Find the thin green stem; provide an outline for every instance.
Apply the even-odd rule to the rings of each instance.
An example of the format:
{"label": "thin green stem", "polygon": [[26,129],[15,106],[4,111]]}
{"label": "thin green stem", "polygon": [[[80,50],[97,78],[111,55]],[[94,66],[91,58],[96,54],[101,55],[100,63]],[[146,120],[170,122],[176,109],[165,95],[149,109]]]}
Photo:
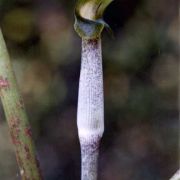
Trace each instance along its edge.
{"label": "thin green stem", "polygon": [[22,180],[42,180],[42,178],[39,167],[37,158],[35,153],[34,142],[33,144],[31,129],[27,117],[24,106],[23,101],[18,89],[15,77],[13,70],[8,53],[3,37],[1,30],[0,31],[0,94],[2,103],[5,113],[6,118],[8,123],[10,135],[15,148],[16,156],[19,167]]}

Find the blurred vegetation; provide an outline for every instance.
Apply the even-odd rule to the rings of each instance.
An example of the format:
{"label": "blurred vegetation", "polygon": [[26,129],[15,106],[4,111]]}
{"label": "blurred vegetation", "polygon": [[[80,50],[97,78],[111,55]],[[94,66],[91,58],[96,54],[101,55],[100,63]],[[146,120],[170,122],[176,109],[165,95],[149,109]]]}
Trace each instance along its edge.
{"label": "blurred vegetation", "polygon": [[[114,32],[114,39],[107,32],[103,32],[103,50],[105,101],[105,132],[102,143],[99,166],[99,179],[106,180],[165,180],[175,173],[178,167],[178,75],[179,56],[178,49],[178,0],[156,0],[115,0],[106,11],[105,18]],[[80,68],[80,54],[81,46],[80,39],[73,29],[74,18],[73,11],[75,1],[57,0],[0,0],[0,24],[5,37],[21,91],[25,100],[26,108],[32,125],[33,133],[45,179],[50,180],[80,180],[80,152],[76,124],[76,114],[78,90],[78,83]],[[18,171],[2,108],[0,108],[0,179],[7,180],[14,180],[19,179]]]}

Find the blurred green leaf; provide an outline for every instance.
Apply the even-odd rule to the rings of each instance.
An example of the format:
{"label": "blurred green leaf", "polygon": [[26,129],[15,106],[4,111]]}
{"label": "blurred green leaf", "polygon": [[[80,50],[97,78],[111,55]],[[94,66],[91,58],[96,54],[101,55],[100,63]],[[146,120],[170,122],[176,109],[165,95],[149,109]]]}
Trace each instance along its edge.
{"label": "blurred green leaf", "polygon": [[4,35],[9,39],[18,43],[21,43],[31,38],[33,31],[34,22],[34,18],[32,13],[31,10],[24,8],[15,8],[5,14],[3,21],[2,27]]}

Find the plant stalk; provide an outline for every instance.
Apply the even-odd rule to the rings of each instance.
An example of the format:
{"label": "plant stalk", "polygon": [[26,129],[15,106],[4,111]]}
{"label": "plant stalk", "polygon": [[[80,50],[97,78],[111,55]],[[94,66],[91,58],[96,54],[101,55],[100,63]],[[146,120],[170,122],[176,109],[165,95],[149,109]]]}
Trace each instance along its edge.
{"label": "plant stalk", "polygon": [[78,106],[77,120],[78,130],[81,148],[81,180],[97,180],[97,175],[99,146],[100,140],[103,134],[104,130],[104,108],[103,85],[103,80],[102,61],[101,42],[101,38],[88,40],[82,38],[82,49],[81,66],[79,87]]}
{"label": "plant stalk", "polygon": [[12,142],[14,145],[16,156],[19,167],[22,180],[42,180],[42,178],[38,162],[35,151],[34,142],[33,144],[31,129],[27,117],[24,106],[23,101],[18,89],[15,77],[8,53],[3,36],[0,29],[0,94],[2,103],[5,113],[9,128],[9,130]]}

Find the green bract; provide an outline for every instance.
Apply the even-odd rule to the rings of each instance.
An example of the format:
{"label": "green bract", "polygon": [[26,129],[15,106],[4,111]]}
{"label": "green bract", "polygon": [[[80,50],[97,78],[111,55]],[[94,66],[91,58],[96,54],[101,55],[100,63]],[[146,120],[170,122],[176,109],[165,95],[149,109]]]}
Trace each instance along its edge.
{"label": "green bract", "polygon": [[78,0],[76,5],[75,12],[75,22],[74,27],[79,36],[85,39],[91,39],[98,38],[100,35],[104,27],[108,27],[108,26],[104,21],[102,18],[104,12],[106,8],[113,0]]}

